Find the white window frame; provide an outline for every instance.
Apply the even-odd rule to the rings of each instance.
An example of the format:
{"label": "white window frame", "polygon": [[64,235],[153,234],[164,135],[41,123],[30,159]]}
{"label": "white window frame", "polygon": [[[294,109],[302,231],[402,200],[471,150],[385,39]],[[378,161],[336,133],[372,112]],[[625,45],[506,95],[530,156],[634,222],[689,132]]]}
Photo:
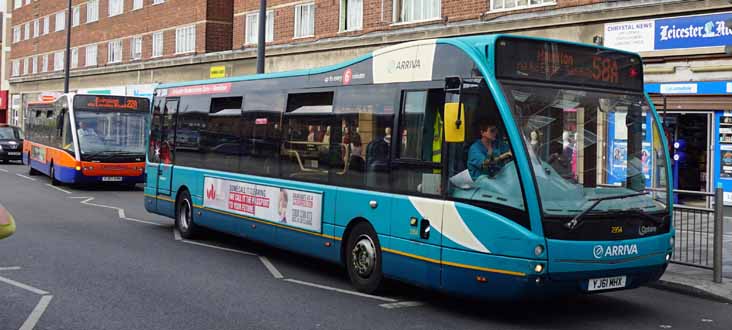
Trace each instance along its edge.
{"label": "white window frame", "polygon": [[91,45],[87,45],[85,49],[85,65],[86,67],[95,66],[97,65],[98,51],[98,46],[97,44],[93,44]]}
{"label": "white window frame", "polygon": [[130,52],[131,50],[130,56],[131,60],[138,60],[142,59],[142,45],[143,37],[141,36],[135,36],[130,39]]}
{"label": "white window frame", "polygon": [[122,61],[123,50],[122,39],[117,39],[108,42],[108,57],[107,62],[108,64],[121,63]]}
{"label": "white window frame", "polygon": [[39,19],[35,19],[33,22],[33,38],[39,37],[40,35],[40,21]]}
{"label": "white window frame", "polygon": [[16,77],[20,75],[20,60],[16,59],[17,60],[12,60],[11,65],[12,67],[11,72],[11,76]]}
{"label": "white window frame", "polygon": [[77,47],[71,48],[71,52],[70,50],[71,55],[70,68],[75,69],[73,68],[78,68],[78,54],[79,48]]}
{"label": "white window frame", "polygon": [[44,54],[42,58],[41,70],[39,70],[43,73],[48,72],[49,60],[49,54]]}
{"label": "white window frame", "polygon": [[28,75],[29,73],[29,71],[30,57],[27,57],[23,59],[23,75]]}
{"label": "white window frame", "polygon": [[153,3],[151,4],[156,5],[165,3],[165,0],[153,0]]}
{"label": "white window frame", "polygon": [[124,12],[124,0],[108,0],[108,16],[111,17],[123,14]]}
{"label": "white window frame", "polygon": [[[258,44],[258,32],[259,22],[258,24],[259,12],[250,13],[245,16],[245,44],[254,45]],[[272,42],[274,38],[274,11],[269,9],[266,13],[266,21],[265,42]]]}
{"label": "white window frame", "polygon": [[72,9],[72,27],[75,27],[80,25],[80,15],[81,7],[80,5],[78,6],[74,6]]}
{"label": "white window frame", "polygon": [[152,34],[152,53],[151,57],[154,58],[160,57],[164,56],[164,34],[161,30]]}
{"label": "white window frame", "polygon": [[13,43],[16,43],[21,41],[21,28],[20,26],[16,26],[12,28],[13,30]]}
{"label": "white window frame", "polygon": [[23,40],[27,40],[30,39],[30,22],[25,22],[23,26],[24,27],[23,36]]}
{"label": "white window frame", "polygon": [[20,8],[23,4],[23,0],[14,0],[14,7],[12,8],[16,9]]}
{"label": "white window frame", "polygon": [[[296,5],[294,9],[295,10],[294,23],[294,38],[302,38],[313,37],[315,34],[314,28],[315,26],[314,22],[315,18],[315,2],[309,3]],[[303,18],[303,10],[307,7],[309,17],[306,19]]]}
{"label": "white window frame", "polygon": [[55,27],[54,32],[57,32],[62,31],[65,29],[66,23],[65,11],[60,11],[56,13],[55,14]]}
{"label": "white window frame", "polygon": [[519,0],[491,0],[489,4],[489,11],[491,12],[510,11],[536,7],[556,5],[557,1],[555,0],[525,0],[526,4],[519,4]]}
{"label": "white window frame", "polygon": [[340,0],[340,6],[339,31],[341,32],[358,31],[363,29],[363,4],[364,0]]}
{"label": "white window frame", "polygon": [[399,23],[411,23],[437,20],[441,18],[441,14],[442,0],[396,0],[394,8],[394,22]]}
{"label": "white window frame", "polygon": [[45,35],[50,33],[50,16],[46,16],[44,17],[43,18],[43,33],[41,34]]}
{"label": "white window frame", "polygon": [[133,0],[133,4],[132,8],[133,12],[135,10],[142,9],[144,5],[143,2],[143,0]]}
{"label": "white window frame", "polygon": [[86,23],[90,23],[98,21],[99,17],[99,0],[89,0],[87,3],[87,16]]}
{"label": "white window frame", "polygon": [[32,57],[31,68],[32,74],[37,74],[38,72],[38,56],[34,56]]}
{"label": "white window frame", "polygon": [[188,53],[195,52],[196,48],[196,25],[190,25],[188,26],[176,28],[175,47],[175,54],[183,54]]}
{"label": "white window frame", "polygon": [[64,70],[65,63],[64,62],[64,51],[59,51],[54,53],[54,64],[53,71],[60,71]]}

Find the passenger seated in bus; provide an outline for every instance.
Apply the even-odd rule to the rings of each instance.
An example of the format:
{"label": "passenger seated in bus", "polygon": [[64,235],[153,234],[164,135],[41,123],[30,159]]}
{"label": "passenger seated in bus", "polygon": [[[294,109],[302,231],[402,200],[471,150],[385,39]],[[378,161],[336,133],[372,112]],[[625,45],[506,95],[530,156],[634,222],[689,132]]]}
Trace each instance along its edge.
{"label": "passenger seated in bus", "polygon": [[469,147],[467,165],[471,179],[476,180],[482,175],[486,175],[491,178],[495,176],[503,167],[507,163],[513,158],[509,147],[505,142],[497,140],[498,132],[497,125],[487,122],[480,122],[479,127],[480,137]]}

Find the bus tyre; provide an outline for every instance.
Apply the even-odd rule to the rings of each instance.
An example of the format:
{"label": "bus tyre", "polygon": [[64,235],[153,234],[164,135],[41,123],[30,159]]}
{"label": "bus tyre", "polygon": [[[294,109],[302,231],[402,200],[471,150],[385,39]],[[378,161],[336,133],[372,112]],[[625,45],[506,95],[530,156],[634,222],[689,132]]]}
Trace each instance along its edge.
{"label": "bus tyre", "polygon": [[193,221],[193,209],[190,195],[188,191],[183,191],[180,195],[176,203],[176,216],[175,225],[181,236],[186,239],[191,239],[198,235],[199,231],[200,231]]}
{"label": "bus tyre", "polygon": [[365,222],[360,222],[352,230],[347,242],[346,259],[346,267],[353,286],[359,291],[366,293],[373,293],[379,288],[383,279],[382,266],[381,249],[378,238],[371,225]]}
{"label": "bus tyre", "polygon": [[53,186],[57,186],[61,185],[61,183],[56,177],[55,166],[52,164],[51,163],[50,172],[51,183]]}

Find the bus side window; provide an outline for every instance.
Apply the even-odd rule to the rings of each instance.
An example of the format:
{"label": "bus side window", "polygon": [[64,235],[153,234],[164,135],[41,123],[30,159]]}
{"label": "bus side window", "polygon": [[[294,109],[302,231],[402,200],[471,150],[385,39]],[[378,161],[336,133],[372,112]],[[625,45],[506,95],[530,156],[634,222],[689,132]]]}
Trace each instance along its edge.
{"label": "bus side window", "polygon": [[209,113],[210,98],[203,96],[187,96],[181,98],[178,114],[175,138],[176,154],[176,164],[185,166],[206,168],[208,165],[204,160],[206,156],[206,149],[203,147],[201,137],[207,126],[207,121]]}
{"label": "bus side window", "polygon": [[337,139],[338,147],[335,167],[334,184],[358,187],[367,186],[376,190],[388,190],[391,152],[391,133],[393,129],[395,96],[397,95],[394,86],[383,85],[379,86],[359,86],[343,87],[338,90],[335,106],[336,118],[339,128],[333,132]]}
{"label": "bus side window", "polygon": [[398,134],[396,141],[398,141],[398,158],[394,165],[393,185],[396,191],[434,195],[441,194],[441,150],[443,138],[442,110],[444,103],[444,93],[440,90],[403,91]]}
{"label": "bus side window", "polygon": [[260,91],[246,94],[245,99],[244,111],[242,115],[242,126],[241,131],[242,141],[240,167],[241,173],[279,177],[279,157],[282,140],[282,114],[285,107],[285,96],[283,92]]}
{"label": "bus side window", "polygon": [[70,115],[68,111],[65,111],[63,116],[62,137],[62,149],[67,151],[73,154],[75,150],[73,140],[73,136],[71,130]]}
{"label": "bus side window", "polygon": [[[241,110],[243,99],[240,95],[239,97],[229,97],[211,98],[210,108],[208,114],[208,121],[205,129],[202,133],[201,140],[201,145],[205,150],[206,154],[204,167],[212,169],[230,172],[236,172],[239,170],[240,138]],[[200,102],[190,104],[196,107]],[[190,108],[185,111],[192,111]]]}
{"label": "bus side window", "polygon": [[338,146],[331,138],[335,124],[333,112],[333,92],[314,92],[310,93],[288,94],[287,110],[284,115],[285,139],[281,153],[282,161],[280,162],[283,178],[302,179],[323,182],[327,182],[330,174],[331,165],[334,161],[333,157],[332,146]]}

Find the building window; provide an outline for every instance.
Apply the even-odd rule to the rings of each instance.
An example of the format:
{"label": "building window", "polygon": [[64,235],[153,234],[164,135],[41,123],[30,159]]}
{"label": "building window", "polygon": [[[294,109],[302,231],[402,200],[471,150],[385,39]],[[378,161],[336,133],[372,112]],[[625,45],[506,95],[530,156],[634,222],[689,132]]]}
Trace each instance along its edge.
{"label": "building window", "polygon": [[363,13],[363,0],[341,0],[340,23],[340,31],[349,31],[360,30],[362,29]]}
{"label": "building window", "polygon": [[22,5],[22,0],[15,0],[14,3],[14,9],[17,9],[21,7]]}
{"label": "building window", "polygon": [[30,22],[26,22],[24,25],[24,30],[23,32],[24,38],[22,39],[27,40],[30,38]]}
{"label": "building window", "polygon": [[153,5],[161,4],[165,2],[165,0],[153,0]]}
{"label": "building window", "polygon": [[23,61],[23,75],[27,75],[29,72],[30,59],[29,57],[25,57]]}
{"label": "building window", "polygon": [[96,66],[97,64],[97,45],[95,44],[93,45],[89,45],[86,47],[85,60],[85,66],[89,67],[90,66]]}
{"label": "building window", "polygon": [[107,63],[118,63],[122,62],[122,40],[113,40],[108,43],[108,59]]}
{"label": "building window", "polygon": [[73,68],[77,68],[78,66],[78,48],[72,48],[71,51],[71,60],[70,67]]}
{"label": "building window", "polygon": [[40,23],[39,19],[37,19],[33,21],[33,37],[35,38],[39,36],[40,34]]}
{"label": "building window", "polygon": [[20,64],[19,60],[13,60],[12,63],[12,70],[11,75],[15,77],[20,75]]}
{"label": "building window", "polygon": [[80,25],[80,6],[75,6],[77,7],[73,7],[72,12],[72,26],[75,27]]}
{"label": "building window", "polygon": [[41,68],[41,72],[45,72],[44,73],[48,71],[49,62],[49,58],[48,54],[44,54],[42,60]]}
{"label": "building window", "polygon": [[155,32],[152,36],[152,57],[158,57],[163,56],[164,50],[163,42],[164,42],[163,36],[163,32]]}
{"label": "building window", "polygon": [[33,56],[31,66],[32,66],[31,70],[33,74],[37,74],[38,72],[38,56]]}
{"label": "building window", "polygon": [[109,17],[110,17],[122,14],[124,9],[124,0],[109,0]]}
{"label": "building window", "polygon": [[491,10],[505,10],[509,9],[511,10],[544,5],[556,4],[556,0],[491,0]]}
{"label": "building window", "polygon": [[64,30],[65,24],[65,13],[64,11],[60,11],[55,14],[55,32],[56,32]]}
{"label": "building window", "polygon": [[440,18],[441,14],[441,0],[402,0],[397,2],[395,8],[395,21],[402,22],[410,22],[427,20]]}
{"label": "building window", "polygon": [[176,29],[176,54],[191,52],[195,51],[196,41],[196,29],[195,24],[191,26],[183,27]]}
{"label": "building window", "polygon": [[143,0],[134,0],[133,2],[133,6],[132,10],[134,10],[141,9],[143,6]]}
{"label": "building window", "polygon": [[64,52],[60,51],[55,53],[54,54],[54,63],[53,70],[56,71],[60,71],[64,69]]}
{"label": "building window", "polygon": [[20,41],[21,39],[21,33],[20,28],[18,25],[17,27],[13,27],[13,43],[16,43]]}
{"label": "building window", "polygon": [[131,39],[130,45],[131,53],[131,60],[140,60],[142,57],[142,36],[136,36],[132,38]]}
{"label": "building window", "polygon": [[98,20],[99,10],[99,0],[91,0],[87,2],[87,21],[85,22],[89,23],[94,22]]}
{"label": "building window", "polygon": [[[245,44],[258,44],[258,32],[259,22],[258,24],[259,13],[252,13],[246,15],[246,19]],[[273,11],[266,11],[266,27],[265,42],[273,42],[274,26],[274,15]]]}
{"label": "building window", "polygon": [[314,12],[315,6],[313,2],[308,4],[299,5],[295,6],[295,28],[294,37],[297,38],[305,37],[309,37],[314,35]]}
{"label": "building window", "polygon": [[49,33],[50,31],[50,16],[47,16],[43,18],[43,34],[45,35]]}

